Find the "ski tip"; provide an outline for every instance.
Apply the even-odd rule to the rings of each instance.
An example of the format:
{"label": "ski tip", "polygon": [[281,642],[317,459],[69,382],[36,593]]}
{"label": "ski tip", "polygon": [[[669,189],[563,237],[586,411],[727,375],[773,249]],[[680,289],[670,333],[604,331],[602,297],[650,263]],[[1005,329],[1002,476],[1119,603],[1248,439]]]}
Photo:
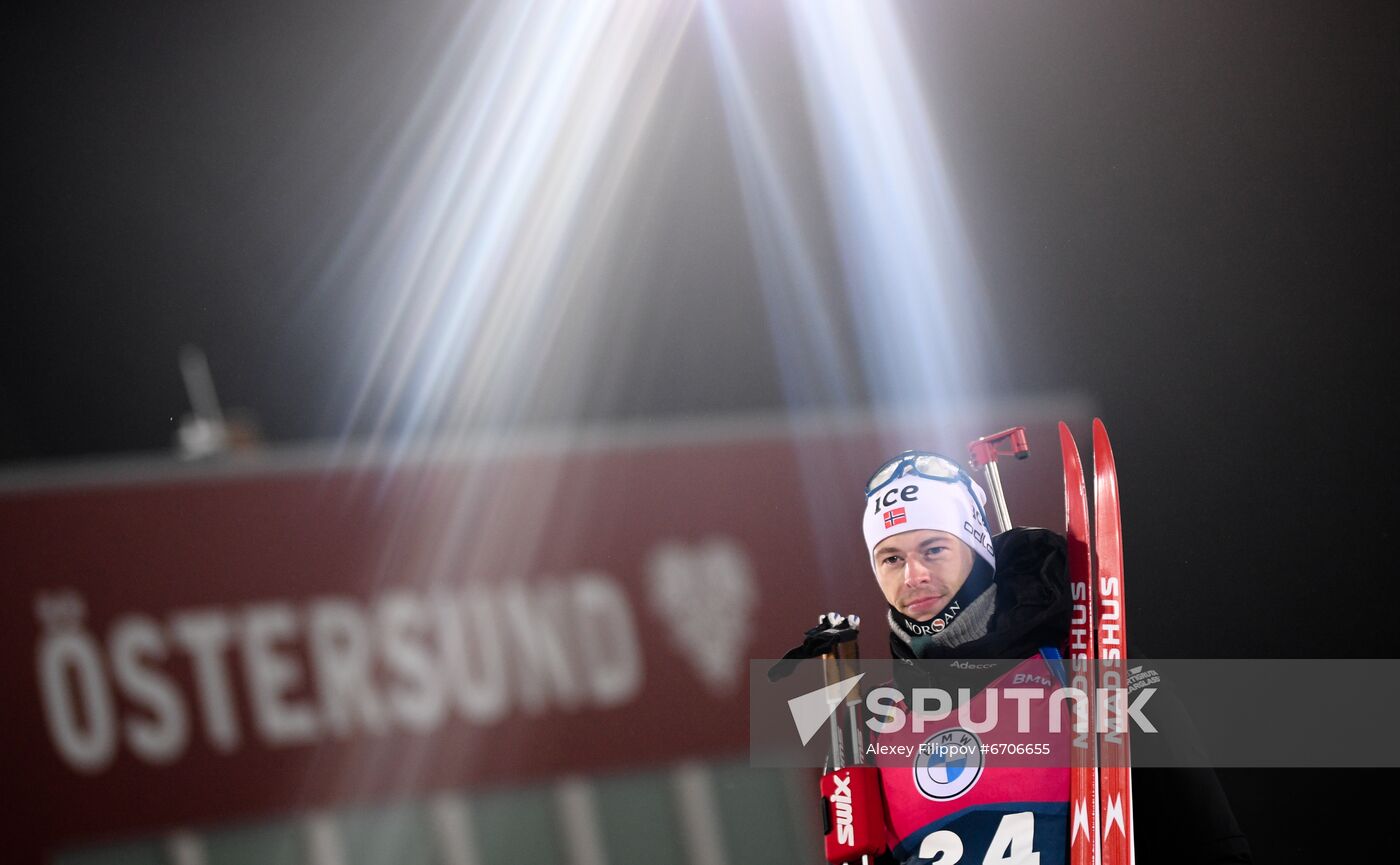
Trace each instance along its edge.
{"label": "ski tip", "polygon": [[1097,459],[1111,463],[1113,457],[1111,442],[1106,427],[1100,418],[1094,418],[1093,423],[1092,437],[1094,451]]}
{"label": "ski tip", "polygon": [[1063,465],[1067,476],[1081,474],[1083,470],[1080,451],[1069,425],[1062,421],[1059,424],[1059,438]]}
{"label": "ski tip", "polygon": [[1113,471],[1113,451],[1111,443],[1106,427],[1100,418],[1095,417],[1093,421],[1092,436],[1092,445],[1096,463],[1109,471]]}
{"label": "ski tip", "polygon": [[1071,430],[1066,422],[1060,421],[1058,425],[1059,436],[1063,453],[1072,450],[1077,451],[1077,445],[1075,441]]}

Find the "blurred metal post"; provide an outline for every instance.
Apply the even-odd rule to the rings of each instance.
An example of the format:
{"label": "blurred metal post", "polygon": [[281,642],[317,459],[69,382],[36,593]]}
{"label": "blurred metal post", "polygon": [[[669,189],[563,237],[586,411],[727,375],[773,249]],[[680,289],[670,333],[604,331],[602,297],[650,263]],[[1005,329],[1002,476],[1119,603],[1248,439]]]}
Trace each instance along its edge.
{"label": "blurred metal post", "polygon": [[183,417],[177,432],[179,454],[182,459],[196,459],[226,451],[228,444],[228,431],[204,352],[195,345],[187,344],[180,349],[179,365],[193,413]]}
{"label": "blurred metal post", "polygon": [[454,794],[441,794],[433,799],[430,806],[431,821],[434,827],[439,852],[443,865],[478,865],[480,858],[477,849],[469,805],[462,797]]}
{"label": "blurred metal post", "polygon": [[304,828],[306,844],[306,860],[309,865],[346,865],[347,861],[343,843],[335,815],[329,812],[318,812],[307,817]]}
{"label": "blurred metal post", "polygon": [[173,865],[207,865],[208,861],[204,846],[201,837],[192,832],[186,831],[179,831],[168,836],[165,844],[168,861]]}
{"label": "blurred metal post", "polygon": [[676,767],[672,774],[672,782],[690,865],[727,865],[727,858],[724,850],[722,824],[714,797],[709,767],[696,762],[687,762]]}

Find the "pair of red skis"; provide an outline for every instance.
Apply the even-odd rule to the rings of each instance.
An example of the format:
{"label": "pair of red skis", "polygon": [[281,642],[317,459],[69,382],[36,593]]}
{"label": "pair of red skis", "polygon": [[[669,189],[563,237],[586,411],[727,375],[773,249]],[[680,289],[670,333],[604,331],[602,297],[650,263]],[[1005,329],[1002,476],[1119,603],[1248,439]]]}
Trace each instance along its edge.
{"label": "pair of red skis", "polygon": [[[1070,865],[1131,865],[1135,862],[1129,749],[1125,703],[1128,685],[1121,525],[1116,471],[1109,438],[1101,420],[1093,419],[1094,489],[1092,535],[1084,470],[1075,441],[1066,423],[1059,424],[1065,486],[1066,524],[1072,608],[1069,652],[1071,685],[1096,697],[1100,688],[1107,695],[1099,723],[1088,726],[1088,733],[1072,732],[1071,781]],[[1088,711],[1096,711],[1100,700],[1091,698]]]}

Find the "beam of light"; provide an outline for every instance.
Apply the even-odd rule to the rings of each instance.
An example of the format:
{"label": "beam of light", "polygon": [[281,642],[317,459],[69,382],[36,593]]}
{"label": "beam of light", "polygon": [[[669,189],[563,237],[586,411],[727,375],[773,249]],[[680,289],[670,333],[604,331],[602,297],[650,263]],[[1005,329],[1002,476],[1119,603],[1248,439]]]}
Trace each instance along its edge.
{"label": "beam of light", "polygon": [[923,91],[891,3],[881,0],[858,3],[814,3],[795,0],[786,7],[848,289],[849,316],[855,324],[865,382],[873,400],[884,407],[927,411],[982,392],[984,364],[989,363],[977,274]]}
{"label": "beam of light", "polygon": [[[354,418],[371,427],[365,457],[383,468],[380,493],[398,481],[400,464],[439,434],[489,426],[504,436],[528,421],[544,399],[561,426],[578,416],[598,373],[593,361],[608,325],[639,287],[609,285],[603,278],[621,240],[637,243],[635,227],[622,224],[625,199],[638,180],[632,157],[641,148],[693,9],[693,1],[536,0],[476,6],[449,29],[439,63],[373,184],[341,258],[361,261],[380,291],[363,316],[358,351],[368,371],[354,398]],[[524,576],[496,573],[483,563],[482,538],[508,537],[520,560],[529,561],[546,528],[485,505],[497,491],[479,476],[448,485],[429,474],[398,490],[394,503],[419,502],[429,519],[396,522],[379,546],[378,584],[359,587],[369,593],[412,573],[425,588],[459,587],[464,574],[482,581]],[[433,754],[385,747],[345,769],[344,790],[362,790],[372,778],[413,779]],[[546,460],[528,480],[535,494],[548,500],[562,468]],[[468,763],[479,750],[512,746],[501,734],[476,742],[456,758]],[[550,526],[555,543],[579,527]]]}
{"label": "beam of light", "polygon": [[[951,402],[980,394],[983,351],[976,276],[934,136],[926,102],[892,12],[886,4],[790,2],[785,10],[800,87],[805,100],[825,197],[816,207],[827,215],[834,237],[826,235],[796,159],[791,107],[763,94],[779,93],[784,54],[773,37],[755,39],[751,28],[735,24],[740,12],[724,0],[704,0],[701,6],[767,311],[772,341],[788,407],[854,408],[862,398],[896,416],[940,419]],[[860,477],[863,467],[812,462],[811,477],[804,473],[805,503],[812,525],[837,525],[849,520],[852,502],[830,496],[830,471]],[[814,539],[827,584],[850,577],[827,568],[827,563],[843,562],[842,538],[824,535]],[[924,428],[919,440],[940,440],[948,430]],[[824,255],[834,239],[840,264],[828,263]],[[892,447],[912,447],[910,441],[889,439]]]}
{"label": "beam of light", "polygon": [[628,181],[628,162],[644,136],[693,4],[687,0],[668,3],[536,0],[520,4],[487,4],[490,13],[470,11],[447,41],[442,60],[375,183],[349,244],[361,245],[373,280],[381,289],[376,308],[366,311],[360,350],[367,370],[354,400],[353,419],[369,425],[371,442],[400,448],[429,432],[472,426],[508,427],[529,415],[540,393],[584,395],[589,369],[567,360],[569,353],[585,350],[611,300],[595,278],[606,244],[622,231],[615,205]]}
{"label": "beam of light", "polygon": [[[792,164],[779,157],[785,126],[781,113],[765,112],[755,96],[759,89],[753,80],[765,70],[759,62],[745,60],[738,43],[739,29],[720,0],[704,0],[701,7],[711,56],[750,233],[776,361],[788,410],[799,412],[804,408],[845,409],[856,405],[860,396],[860,369],[849,347],[853,341],[842,326],[844,315],[840,291],[822,267],[820,209],[800,206],[800,178],[791,175]],[[840,525],[850,519],[851,501],[830,496],[829,477],[804,475],[802,500],[811,526]],[[846,538],[819,532],[813,538],[822,579],[829,585],[843,578],[836,563],[848,561],[842,548]],[[826,475],[832,467],[824,464],[815,474]],[[795,445],[802,451],[802,439],[798,437]]]}
{"label": "beam of light", "polygon": [[775,153],[777,137],[755,99],[750,74],[736,46],[734,29],[724,8],[715,0],[705,0],[702,6],[709,47],[726,122],[769,321],[775,354],[788,408],[849,406],[858,394],[853,382],[850,360],[841,350],[840,308],[835,308],[830,286],[819,270],[811,213],[797,205],[796,182]]}

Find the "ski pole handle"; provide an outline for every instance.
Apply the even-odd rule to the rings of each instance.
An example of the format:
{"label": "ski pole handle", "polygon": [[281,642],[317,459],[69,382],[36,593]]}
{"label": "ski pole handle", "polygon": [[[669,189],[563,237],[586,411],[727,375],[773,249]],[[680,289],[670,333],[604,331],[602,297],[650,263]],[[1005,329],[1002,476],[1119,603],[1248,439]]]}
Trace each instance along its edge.
{"label": "ski pole handle", "polygon": [[866,765],[845,767],[828,773],[820,780],[825,855],[828,862],[837,865],[868,865],[887,849],[883,821],[883,802],[878,767]]}

